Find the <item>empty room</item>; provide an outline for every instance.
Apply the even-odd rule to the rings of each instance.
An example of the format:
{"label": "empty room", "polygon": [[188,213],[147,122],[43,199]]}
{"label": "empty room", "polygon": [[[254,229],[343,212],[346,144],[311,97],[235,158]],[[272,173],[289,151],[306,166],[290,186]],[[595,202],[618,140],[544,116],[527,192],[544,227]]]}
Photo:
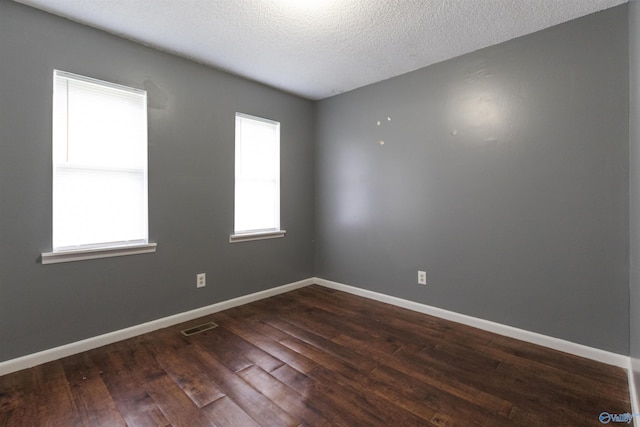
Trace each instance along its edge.
{"label": "empty room", "polygon": [[0,0],[0,426],[574,426],[640,423],[636,384],[640,379],[640,9],[638,0],[298,0]]}

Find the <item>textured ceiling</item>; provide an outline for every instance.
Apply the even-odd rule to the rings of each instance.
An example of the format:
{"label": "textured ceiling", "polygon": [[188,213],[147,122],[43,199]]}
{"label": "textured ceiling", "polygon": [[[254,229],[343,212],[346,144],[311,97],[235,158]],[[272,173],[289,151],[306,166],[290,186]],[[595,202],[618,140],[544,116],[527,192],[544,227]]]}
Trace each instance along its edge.
{"label": "textured ceiling", "polygon": [[221,69],[312,99],[321,99],[408,72],[441,61],[623,3],[628,0],[15,0],[22,3]]}

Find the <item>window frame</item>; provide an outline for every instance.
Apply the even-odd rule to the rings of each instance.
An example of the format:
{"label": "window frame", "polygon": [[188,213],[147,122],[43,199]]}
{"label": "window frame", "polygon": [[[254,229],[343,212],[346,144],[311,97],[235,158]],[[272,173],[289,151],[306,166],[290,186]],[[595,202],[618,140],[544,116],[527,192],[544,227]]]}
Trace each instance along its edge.
{"label": "window frame", "polygon": [[[118,256],[130,255],[155,252],[158,244],[149,242],[148,205],[148,132],[147,93],[143,90],[55,69],[53,73],[52,102],[52,115],[53,119],[52,130],[52,225],[51,233],[52,243],[52,250],[41,254],[41,264],[48,264]],[[141,238],[125,241],[86,243],[77,245],[54,247],[56,229],[55,224],[55,212],[56,180],[59,169],[80,170],[84,169],[94,172],[106,172],[109,167],[80,163],[76,164],[59,162],[56,153],[61,141],[68,141],[68,129],[64,129],[59,136],[56,121],[60,113],[65,117],[69,112],[69,103],[60,110],[56,110],[60,101],[56,92],[56,86],[61,79],[99,86],[101,90],[123,91],[134,96],[143,96],[142,103],[142,109],[144,118],[143,133],[140,140],[144,139],[144,161],[142,166],[129,169],[120,166],[112,169],[111,173],[132,173],[141,174],[142,207],[141,212]]]}
{"label": "window frame", "polygon": [[[281,138],[280,129],[281,125],[279,121],[251,115],[245,113],[235,112],[235,145],[234,176],[234,221],[233,232],[228,239],[230,243],[278,238],[283,238],[286,234],[286,230],[282,229],[281,224],[281,199],[280,195],[281,179],[280,157],[281,147]],[[239,173],[242,163],[241,152],[242,154],[242,136],[239,130],[241,125],[241,120],[251,120],[276,126],[276,133],[277,137],[276,142],[277,173],[275,187],[275,212],[276,227],[272,228],[245,230],[241,230],[237,229],[238,192],[238,183],[240,179]]]}

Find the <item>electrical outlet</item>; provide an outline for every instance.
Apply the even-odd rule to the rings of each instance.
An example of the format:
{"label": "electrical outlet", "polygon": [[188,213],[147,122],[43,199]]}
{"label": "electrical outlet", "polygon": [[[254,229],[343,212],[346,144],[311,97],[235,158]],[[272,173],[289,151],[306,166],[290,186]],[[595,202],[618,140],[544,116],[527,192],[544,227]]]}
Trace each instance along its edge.
{"label": "electrical outlet", "polygon": [[201,274],[197,274],[197,288],[205,287],[206,285],[206,274],[204,273],[199,273]]}
{"label": "electrical outlet", "polygon": [[418,271],[418,284],[425,285],[426,285],[426,272],[424,271]]}

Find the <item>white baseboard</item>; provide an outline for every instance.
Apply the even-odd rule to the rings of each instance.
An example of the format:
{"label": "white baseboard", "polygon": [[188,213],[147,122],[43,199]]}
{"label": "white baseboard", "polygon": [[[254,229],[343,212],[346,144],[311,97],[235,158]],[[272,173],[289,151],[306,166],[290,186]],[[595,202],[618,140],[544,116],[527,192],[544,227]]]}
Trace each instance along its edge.
{"label": "white baseboard", "polygon": [[482,319],[411,301],[387,295],[340,283],[318,278],[312,279],[316,284],[400,307],[441,318],[505,336],[586,358],[603,363],[628,369],[630,362],[628,356],[602,350],[560,339]]}
{"label": "white baseboard", "polygon": [[[423,304],[319,278],[311,278],[232,299],[116,331],[6,361],[0,363],[0,376],[14,372],[102,346],[191,320],[231,308],[314,284],[334,289],[441,318],[509,337],[532,343],[626,369],[631,373],[629,357],[552,337],[481,319]],[[631,388],[634,383],[630,380],[630,393],[636,393]],[[635,403],[635,395],[631,401]]]}
{"label": "white baseboard", "polygon": [[[160,329],[195,319],[224,310],[249,303],[314,284],[341,291],[463,324],[491,332],[583,357],[603,363],[627,369],[632,414],[640,414],[633,371],[634,367],[640,369],[640,360],[556,338],[477,318],[419,303],[319,278],[310,278],[304,280],[232,299],[116,331],[0,363],[0,376],[42,364]],[[640,427],[640,416],[633,417],[635,427]]]}
{"label": "white baseboard", "polygon": [[273,288],[181,313],[112,332],[61,346],[6,361],[0,363],[0,376],[35,366],[99,347],[188,321],[224,310],[256,301],[316,283],[312,278]]}
{"label": "white baseboard", "polygon": [[633,422],[635,427],[640,427],[640,408],[633,370],[640,371],[640,360],[623,355],[598,349],[564,340],[477,318],[419,303],[387,295],[340,283],[314,277],[313,282],[319,285],[408,309],[414,311],[430,315],[516,339],[586,358],[603,363],[626,369],[628,377],[628,383]]}

